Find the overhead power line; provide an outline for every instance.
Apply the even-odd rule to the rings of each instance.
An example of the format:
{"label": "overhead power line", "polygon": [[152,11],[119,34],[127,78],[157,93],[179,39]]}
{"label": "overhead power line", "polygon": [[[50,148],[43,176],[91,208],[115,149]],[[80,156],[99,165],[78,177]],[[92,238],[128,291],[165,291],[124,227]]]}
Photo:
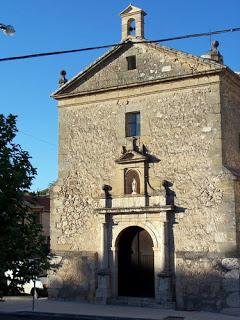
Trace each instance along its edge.
{"label": "overhead power line", "polygon": [[32,138],[41,142],[52,146],[52,147],[56,147],[56,145],[50,142],[37,137],[31,134],[24,132],[20,130],[18,130],[19,133],[23,134]]}
{"label": "overhead power line", "polygon": [[[0,58],[0,62],[7,61],[15,60],[28,59],[46,56],[65,54],[78,52],[95,50],[113,47],[122,46],[126,45],[125,41],[124,43],[111,44],[99,46],[89,47],[77,49],[58,51],[39,53],[26,55],[9,57],[4,58]],[[226,33],[233,32],[238,32],[240,31],[240,27],[236,28],[233,28],[202,33],[190,34],[179,36],[167,38],[165,38],[157,40],[145,40],[137,42],[137,44],[142,43],[159,43],[177,40],[200,37],[209,36]]]}

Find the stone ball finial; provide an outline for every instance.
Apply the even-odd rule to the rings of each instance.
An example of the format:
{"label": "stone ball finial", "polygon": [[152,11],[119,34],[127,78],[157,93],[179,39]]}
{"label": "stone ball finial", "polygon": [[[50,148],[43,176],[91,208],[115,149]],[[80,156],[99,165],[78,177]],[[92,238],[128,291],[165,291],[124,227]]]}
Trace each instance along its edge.
{"label": "stone ball finial", "polygon": [[61,86],[65,84],[68,80],[66,78],[66,71],[65,70],[61,70],[60,73],[60,78],[58,84],[59,82],[59,86]]}
{"label": "stone ball finial", "polygon": [[216,40],[212,41],[212,45],[211,43],[212,49],[213,51],[217,51],[218,50],[219,42]]}
{"label": "stone ball finial", "polygon": [[64,70],[63,69],[60,73],[61,76],[66,76],[66,71]]}
{"label": "stone ball finial", "polygon": [[218,49],[219,45],[219,42],[217,40],[213,40],[215,41],[212,41],[211,46],[211,50],[209,51],[205,54],[200,57],[204,58],[209,59],[217,62],[221,64],[225,63],[223,61],[223,57],[219,51]]}

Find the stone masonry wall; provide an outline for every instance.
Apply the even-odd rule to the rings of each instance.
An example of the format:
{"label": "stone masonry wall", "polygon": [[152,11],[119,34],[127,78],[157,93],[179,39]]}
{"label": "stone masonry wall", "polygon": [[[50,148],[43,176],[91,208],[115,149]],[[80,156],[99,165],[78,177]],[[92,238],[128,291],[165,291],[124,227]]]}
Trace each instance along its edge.
{"label": "stone masonry wall", "polygon": [[235,183],[235,188],[236,206],[236,226],[237,240],[238,254],[240,251],[240,182],[238,179]]}
{"label": "stone masonry wall", "polygon": [[177,308],[184,310],[226,310],[234,312],[238,308],[240,308],[240,282],[239,284],[240,266],[239,259],[235,258],[227,258],[220,254],[204,253],[186,252],[181,254],[177,254],[176,266],[177,270],[176,277]]}
{"label": "stone masonry wall", "polygon": [[[195,82],[186,80],[180,89],[177,81],[170,84],[167,90],[161,90],[161,86],[152,93],[143,87],[137,92],[130,89],[125,89],[125,98],[121,98],[121,92],[105,94],[105,98],[98,102],[98,95],[93,103],[83,103],[79,97],[71,103],[66,98],[66,107],[62,101],[59,110],[59,179],[53,189],[51,220],[51,246],[53,251],[99,252],[100,248],[100,225],[95,210],[103,183],[111,185],[115,174],[116,165],[115,161],[120,155],[122,145],[128,144],[125,137],[125,113],[139,111],[141,115],[141,130],[140,143],[145,145],[150,153],[161,161],[150,165],[150,179],[157,188],[163,180],[169,181],[175,194],[176,222],[174,229],[174,241],[176,257],[177,300],[179,308],[198,308],[206,304],[211,308],[223,308],[228,295],[222,285],[222,273],[218,264],[226,257],[232,257],[236,249],[236,224],[233,174],[222,166],[222,150],[221,103],[219,79],[216,77],[206,76]],[[116,70],[110,66],[106,72],[95,78],[89,89],[97,88],[105,84],[109,74],[114,75]],[[153,80],[150,69],[146,67],[147,71],[143,76],[145,80]],[[196,300],[189,301],[193,290],[199,293]],[[164,67],[156,64],[154,74]],[[75,92],[85,91],[83,83],[81,88],[76,88]],[[131,70],[126,80],[132,79],[133,75]],[[176,70],[175,74],[180,74],[181,70]],[[219,290],[221,298],[215,294]],[[154,85],[150,88],[153,92]],[[190,272],[194,277],[189,277]]]}
{"label": "stone masonry wall", "polygon": [[239,126],[240,118],[240,97],[239,93],[240,87],[240,77],[236,75],[230,77],[225,75],[221,77],[221,110],[222,116],[223,148],[223,161],[225,165],[237,171],[240,176],[240,130]]}
{"label": "stone masonry wall", "polygon": [[116,102],[114,103],[108,103],[65,108],[59,110],[60,127],[59,132],[60,137],[59,160],[59,172],[60,180],[54,188],[54,202],[52,214],[52,249],[83,250],[98,251],[100,245],[100,228],[97,215],[94,210],[97,204],[96,198],[100,196],[102,191],[101,188],[104,183],[109,182],[114,173],[114,161],[119,151],[119,146],[117,140],[116,126],[118,126],[116,114],[119,108]]}
{"label": "stone masonry wall", "polygon": [[[222,226],[225,221],[225,209],[223,209],[223,185],[227,183],[226,174],[222,172],[220,142],[221,130],[219,122],[219,103],[217,85],[198,88],[190,88],[175,92],[163,92],[146,97],[142,96],[93,104],[63,108],[59,109],[60,129],[60,157],[59,161],[60,171],[59,185],[55,186],[55,198],[59,200],[52,215],[56,237],[52,237],[53,244],[64,245],[68,244],[70,250],[99,250],[99,229],[97,217],[93,210],[96,205],[95,198],[100,197],[101,187],[104,183],[110,184],[115,172],[115,159],[119,156],[122,145],[126,144],[124,128],[125,113],[131,111],[141,111],[141,143],[145,144],[149,151],[161,161],[150,168],[150,177],[160,181],[167,180],[173,184],[172,188],[176,195],[175,202],[185,213],[179,231],[181,242],[177,240],[178,250],[220,250],[224,242],[228,243],[231,239],[222,239],[227,236],[223,230],[218,232],[217,226]],[[231,206],[234,210],[234,201]],[[220,216],[219,210],[223,211]]]}
{"label": "stone masonry wall", "polygon": [[50,298],[59,298],[57,297],[68,299],[78,299],[82,300],[93,301],[95,295],[96,285],[97,257],[96,253],[90,252],[73,252],[59,252],[57,256],[54,256],[51,260],[51,268],[48,275],[49,279],[49,286],[48,293]]}
{"label": "stone masonry wall", "polygon": [[237,236],[238,248],[240,248],[240,193],[239,188],[240,166],[240,130],[239,126],[240,120],[240,98],[239,94],[240,84],[235,80],[240,78],[236,76],[232,79],[226,76],[222,77],[221,84],[222,92],[221,96],[222,104],[222,120],[223,142],[223,159],[224,165],[228,167],[231,171],[232,169],[238,177],[238,180],[235,184],[236,212],[236,219],[237,223],[236,230]]}

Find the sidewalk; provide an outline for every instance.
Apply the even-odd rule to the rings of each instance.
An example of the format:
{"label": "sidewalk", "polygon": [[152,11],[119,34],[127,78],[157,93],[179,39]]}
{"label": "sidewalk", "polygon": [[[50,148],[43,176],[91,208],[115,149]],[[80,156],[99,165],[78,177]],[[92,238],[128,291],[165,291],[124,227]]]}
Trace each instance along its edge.
{"label": "sidewalk", "polygon": [[[120,317],[138,319],[156,319],[160,320],[173,317],[184,317],[183,320],[235,320],[240,319],[239,317],[207,312],[199,312],[195,311],[191,312],[183,311],[177,311],[169,309],[157,309],[127,306],[104,305],[90,304],[81,302],[71,301],[49,300],[46,297],[41,299],[35,300],[35,313],[41,313],[64,314],[96,316]],[[32,312],[32,297],[7,297],[4,302],[0,302],[0,312]]]}

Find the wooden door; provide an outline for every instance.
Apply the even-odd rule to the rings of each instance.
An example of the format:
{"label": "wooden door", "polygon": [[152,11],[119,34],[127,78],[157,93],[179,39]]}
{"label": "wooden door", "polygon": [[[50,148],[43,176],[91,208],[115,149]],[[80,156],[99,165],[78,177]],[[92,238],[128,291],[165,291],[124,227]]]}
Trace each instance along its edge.
{"label": "wooden door", "polygon": [[118,260],[118,279],[119,295],[122,296],[147,297],[154,297],[154,276],[153,245],[152,240],[147,231],[139,227],[129,227],[121,233],[119,241]]}

